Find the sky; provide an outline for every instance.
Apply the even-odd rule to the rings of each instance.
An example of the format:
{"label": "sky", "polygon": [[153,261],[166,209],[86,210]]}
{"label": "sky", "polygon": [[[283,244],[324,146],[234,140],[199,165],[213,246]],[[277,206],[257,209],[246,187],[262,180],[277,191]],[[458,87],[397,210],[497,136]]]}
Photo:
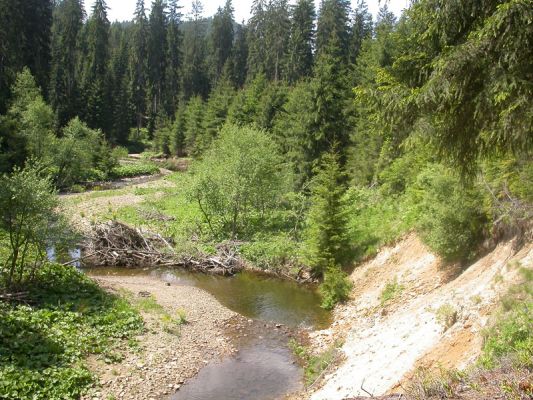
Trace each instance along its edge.
{"label": "sky", "polygon": [[[123,21],[132,19],[135,7],[136,0],[107,0],[107,4],[109,8],[108,13],[108,17],[110,21]],[[239,22],[249,19],[250,11],[253,0],[233,0],[235,12],[235,19]],[[204,16],[212,16],[216,11],[218,7],[224,5],[225,0],[203,0],[204,10]],[[399,16],[402,10],[407,7],[408,0],[389,0],[389,9]],[[386,0],[366,0],[372,14],[376,16],[380,6]],[[190,11],[190,4],[193,0],[182,0],[178,2],[184,6],[182,12],[186,18]],[[95,0],[86,0],[85,2],[89,14]],[[151,2],[150,0],[146,0],[147,9]],[[352,4],[355,5],[356,1],[352,0]],[[316,0],[318,9],[319,0]]]}

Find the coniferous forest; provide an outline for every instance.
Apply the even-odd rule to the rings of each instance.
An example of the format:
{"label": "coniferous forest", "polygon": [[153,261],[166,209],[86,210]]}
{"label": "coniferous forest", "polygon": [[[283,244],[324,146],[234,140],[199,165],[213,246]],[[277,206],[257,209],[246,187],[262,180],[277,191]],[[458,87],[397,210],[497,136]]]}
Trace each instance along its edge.
{"label": "coniferous forest", "polygon": [[[384,0],[376,18],[369,12],[366,0],[322,0],[317,8],[314,0],[254,0],[249,21],[235,21],[233,0],[229,0],[212,16],[205,16],[201,0],[193,0],[191,14],[183,15],[183,0],[138,0],[130,21],[109,22],[106,0],[97,0],[87,14],[83,0],[0,0],[0,289],[38,294],[51,273],[45,257],[50,247],[79,240],[79,233],[58,210],[57,192],[79,192],[108,181],[155,173],[185,161],[189,171],[169,175],[179,189],[163,189],[165,196],[154,196],[144,205],[110,209],[105,218],[134,226],[146,226],[168,238],[177,254],[216,254],[221,243],[236,242],[239,256],[249,265],[295,279],[306,279],[320,284],[322,307],[329,309],[348,298],[352,284],[346,277],[352,266],[411,231],[448,265],[462,265],[490,251],[503,238],[521,234],[528,241],[533,207],[533,0],[412,0],[400,17],[393,14]],[[141,328],[136,317],[108,307],[126,307],[120,299],[107,298],[93,307],[112,313],[122,328],[107,327],[106,337],[129,335]],[[0,354],[0,370],[12,377],[0,389],[13,390],[6,398],[31,398],[32,388],[16,388],[19,371],[3,369]],[[52,373],[63,378],[71,373],[81,394],[91,378],[85,370],[57,370]],[[77,275],[82,286],[92,293],[100,290]],[[0,333],[17,336],[14,328],[0,325]],[[131,164],[127,154],[139,155],[142,162]],[[92,329],[102,321],[91,314]],[[101,348],[88,341],[86,352]],[[15,351],[5,342],[0,350]]]}

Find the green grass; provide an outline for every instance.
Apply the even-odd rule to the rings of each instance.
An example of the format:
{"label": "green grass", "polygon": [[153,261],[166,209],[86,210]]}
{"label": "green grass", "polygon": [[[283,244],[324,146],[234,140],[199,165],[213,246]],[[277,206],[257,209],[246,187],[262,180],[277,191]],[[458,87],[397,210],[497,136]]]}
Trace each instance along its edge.
{"label": "green grass", "polygon": [[335,360],[341,343],[336,343],[320,354],[311,354],[308,349],[293,339],[289,343],[289,347],[302,363],[304,368],[304,374],[306,387],[312,385],[320,377],[324,370],[330,366]]}
{"label": "green grass", "polygon": [[84,361],[88,355],[95,354],[105,361],[111,363],[120,361],[133,337],[144,330],[141,317],[124,299],[106,292],[83,274],[70,267],[53,265],[42,268],[35,282],[28,287],[28,305],[16,305],[0,303],[0,398],[17,400],[32,399],[78,399],[95,380]]}

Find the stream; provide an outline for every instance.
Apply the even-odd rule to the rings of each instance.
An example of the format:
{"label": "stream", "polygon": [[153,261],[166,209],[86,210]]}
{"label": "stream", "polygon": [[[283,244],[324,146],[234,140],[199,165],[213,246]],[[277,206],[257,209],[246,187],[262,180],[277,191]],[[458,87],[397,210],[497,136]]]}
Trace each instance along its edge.
{"label": "stream", "polygon": [[246,272],[230,277],[213,276],[173,269],[145,269],[100,268],[86,271],[90,276],[122,276],[143,275],[152,276],[173,284],[194,286],[205,290],[214,296],[221,304],[246,317],[255,321],[234,337],[238,351],[233,355],[225,357],[204,367],[197,376],[187,382],[168,400],[249,400],[269,400],[278,399],[303,388],[303,372],[288,346],[288,337],[277,329],[266,329],[266,322],[280,324],[293,328],[304,328],[319,329],[327,327],[331,321],[331,315],[320,307],[320,297],[314,288],[299,285],[296,283]]}

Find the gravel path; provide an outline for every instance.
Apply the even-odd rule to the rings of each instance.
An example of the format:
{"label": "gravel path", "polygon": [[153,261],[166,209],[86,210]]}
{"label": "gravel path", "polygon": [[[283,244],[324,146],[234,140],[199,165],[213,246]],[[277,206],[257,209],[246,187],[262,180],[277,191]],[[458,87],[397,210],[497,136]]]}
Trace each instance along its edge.
{"label": "gravel path", "polygon": [[139,351],[129,351],[121,363],[108,365],[99,360],[94,359],[90,362],[92,370],[100,377],[100,386],[92,390],[84,399],[105,399],[109,398],[142,400],[159,399],[178,390],[185,380],[195,375],[199,369],[212,360],[235,351],[223,332],[224,328],[232,325],[237,318],[237,314],[224,307],[211,295],[198,288],[182,286],[169,286],[165,283],[154,278],[146,277],[95,277],[100,285],[112,291],[126,291],[139,298],[149,292],[168,315],[175,317],[181,310],[185,312],[187,323],[181,326],[181,333],[167,333],[163,326],[161,313],[151,311],[142,313],[146,326],[146,333],[138,337]]}

